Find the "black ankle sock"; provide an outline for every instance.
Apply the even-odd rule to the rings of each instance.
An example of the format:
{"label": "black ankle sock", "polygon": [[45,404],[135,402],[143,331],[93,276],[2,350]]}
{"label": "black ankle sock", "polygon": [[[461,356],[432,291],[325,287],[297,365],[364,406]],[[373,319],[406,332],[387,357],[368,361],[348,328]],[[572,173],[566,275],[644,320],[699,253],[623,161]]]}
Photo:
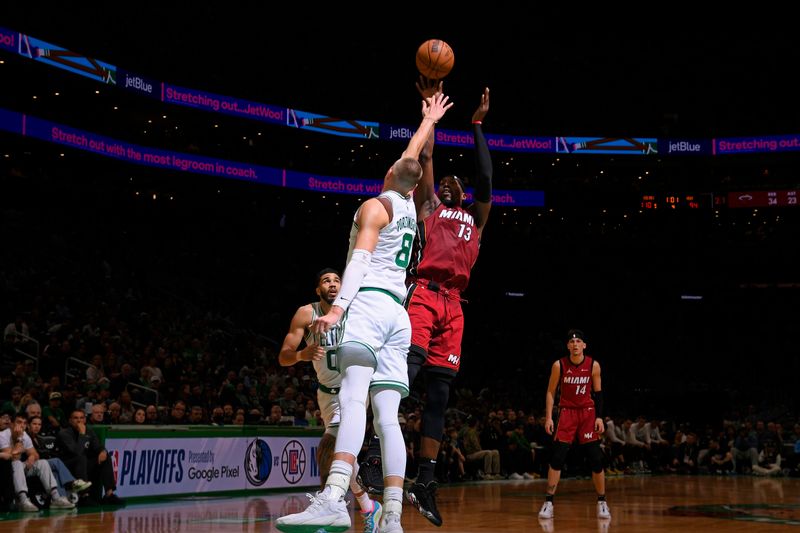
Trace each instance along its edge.
{"label": "black ankle sock", "polygon": [[598,495],[597,500],[598,502],[606,500],[605,495]]}
{"label": "black ankle sock", "polygon": [[545,500],[545,501],[553,503],[554,495],[550,494],[547,494]]}
{"label": "black ankle sock", "polygon": [[434,459],[420,458],[420,462],[418,470],[418,476],[416,482],[425,485],[429,483],[434,480],[434,476],[436,464],[436,460]]}

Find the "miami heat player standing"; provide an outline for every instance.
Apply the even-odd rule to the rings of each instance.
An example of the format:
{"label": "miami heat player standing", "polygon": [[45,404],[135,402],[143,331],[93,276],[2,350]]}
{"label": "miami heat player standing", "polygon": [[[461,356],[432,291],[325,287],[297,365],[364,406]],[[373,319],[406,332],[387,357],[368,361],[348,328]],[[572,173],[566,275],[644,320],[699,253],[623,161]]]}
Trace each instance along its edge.
{"label": "miami heat player standing", "polygon": [[597,517],[605,519],[611,516],[605,498],[605,484],[602,452],[599,439],[605,429],[602,414],[603,399],[602,394],[600,365],[596,360],[584,354],[586,346],[584,333],[580,330],[573,329],[568,332],[567,348],[571,354],[556,361],[552,366],[546,397],[546,416],[545,431],[552,436],[554,432],[553,412],[556,390],[560,392],[558,425],[556,429],[548,475],[546,499],[539,513],[540,519],[552,519],[554,514],[553,500],[569,448],[576,439],[585,449],[592,471],[592,478],[597,494]]}
{"label": "miami heat player standing", "polygon": [[[466,198],[463,182],[453,174],[440,179],[438,194],[434,191],[434,178],[432,158],[434,135],[432,131],[420,157],[424,174],[414,195],[418,218],[419,238],[416,261],[409,270],[409,289],[406,304],[412,327],[412,337],[408,360],[409,385],[413,382],[421,369],[425,375],[427,400],[423,413],[419,468],[416,480],[405,495],[429,521],[438,526],[443,523],[435,502],[436,484],[434,480],[435,463],[444,431],[444,415],[448,402],[450,386],[460,367],[464,318],[461,305],[461,293],[467,288],[471,270],[477,259],[482,232],[487,222],[491,204],[492,164],[487,143],[482,132],[482,121],[489,109],[489,89],[485,88],[472,119],[476,156],[474,202],[465,208],[462,204]],[[416,87],[426,97],[442,89],[442,83],[435,85],[422,78]]]}

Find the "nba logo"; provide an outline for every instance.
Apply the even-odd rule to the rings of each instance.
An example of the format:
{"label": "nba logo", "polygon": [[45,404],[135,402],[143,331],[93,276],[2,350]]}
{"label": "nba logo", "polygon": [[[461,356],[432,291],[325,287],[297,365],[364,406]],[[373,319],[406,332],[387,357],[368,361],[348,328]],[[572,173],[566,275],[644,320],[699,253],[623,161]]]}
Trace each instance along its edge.
{"label": "nba logo", "polygon": [[114,481],[118,486],[118,477],[119,455],[119,450],[114,450],[110,452],[113,471]]}

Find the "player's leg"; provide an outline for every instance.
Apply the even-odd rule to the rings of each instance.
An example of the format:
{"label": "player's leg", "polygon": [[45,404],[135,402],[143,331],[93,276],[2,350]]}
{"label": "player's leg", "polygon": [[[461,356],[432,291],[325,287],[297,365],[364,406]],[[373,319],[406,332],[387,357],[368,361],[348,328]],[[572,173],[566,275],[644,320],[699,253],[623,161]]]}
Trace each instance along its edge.
{"label": "player's leg", "polygon": [[[405,305],[412,326],[411,343],[406,358],[409,388],[412,386],[423,367],[427,358],[427,347],[430,341],[434,316],[432,309],[439,295],[434,292],[414,284],[409,289]],[[383,492],[383,469],[380,450],[381,446],[379,437],[375,435],[371,440],[366,456],[366,460],[360,464],[360,472],[359,483],[370,493],[377,494]]]}
{"label": "player's leg", "polygon": [[366,426],[366,403],[370,382],[375,370],[377,360],[374,346],[381,346],[386,325],[393,317],[387,316],[384,297],[380,292],[362,294],[352,303],[345,318],[347,325],[343,339],[337,350],[337,358],[342,378],[338,398],[341,417],[332,461],[325,487],[317,496],[311,497],[311,504],[305,511],[282,517],[275,522],[278,529],[291,530],[301,526],[314,526],[331,531],[342,531],[351,527],[351,522],[344,497],[349,487],[356,457],[361,447]]}
{"label": "player's leg", "polygon": [[411,337],[411,325],[404,307],[397,306],[395,325],[379,354],[377,366],[370,389],[375,429],[380,438],[383,461],[384,487],[383,496],[384,512],[380,525],[381,533],[402,532],[401,520],[402,512],[403,484],[406,468],[406,448],[404,438],[398,422],[398,412],[401,399],[409,394],[408,380],[407,352]]}
{"label": "player's leg", "polygon": [[426,367],[425,373],[426,393],[427,402],[423,411],[421,432],[419,466],[416,480],[408,490],[406,494],[409,501],[432,523],[437,526],[441,526],[443,521],[436,504],[436,494],[437,486],[434,476],[438,454],[444,429],[444,413],[448,403],[451,384],[454,376],[435,367]]}
{"label": "player's leg", "polygon": [[553,501],[557,488],[570,446],[565,442],[554,440],[551,459],[547,477],[547,484],[545,500],[538,516],[541,518],[548,519],[554,517],[554,512]]}
{"label": "player's leg", "polygon": [[594,432],[595,416],[593,411],[582,411],[579,432],[579,441],[584,449],[592,472],[592,480],[596,490],[597,496],[597,516],[600,518],[610,518],[611,516],[605,497],[605,475],[603,461],[603,454],[600,445],[599,437]]}

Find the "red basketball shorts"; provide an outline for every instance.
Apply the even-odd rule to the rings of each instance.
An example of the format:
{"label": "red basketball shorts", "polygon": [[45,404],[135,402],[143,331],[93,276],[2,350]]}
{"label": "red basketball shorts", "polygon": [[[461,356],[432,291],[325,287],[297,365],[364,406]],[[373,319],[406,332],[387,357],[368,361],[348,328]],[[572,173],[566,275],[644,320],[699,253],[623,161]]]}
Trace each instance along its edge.
{"label": "red basketball shorts", "polygon": [[425,366],[434,366],[458,372],[461,360],[461,346],[464,324],[464,317],[460,301],[454,297],[445,295],[417,284],[409,296],[407,308],[412,328],[412,335],[411,344],[427,350],[427,357]]}
{"label": "red basketball shorts", "polygon": [[560,408],[555,440],[569,444],[573,443],[577,437],[578,443],[583,444],[597,440],[601,437],[595,433],[594,426],[596,418],[594,406],[586,408]]}

